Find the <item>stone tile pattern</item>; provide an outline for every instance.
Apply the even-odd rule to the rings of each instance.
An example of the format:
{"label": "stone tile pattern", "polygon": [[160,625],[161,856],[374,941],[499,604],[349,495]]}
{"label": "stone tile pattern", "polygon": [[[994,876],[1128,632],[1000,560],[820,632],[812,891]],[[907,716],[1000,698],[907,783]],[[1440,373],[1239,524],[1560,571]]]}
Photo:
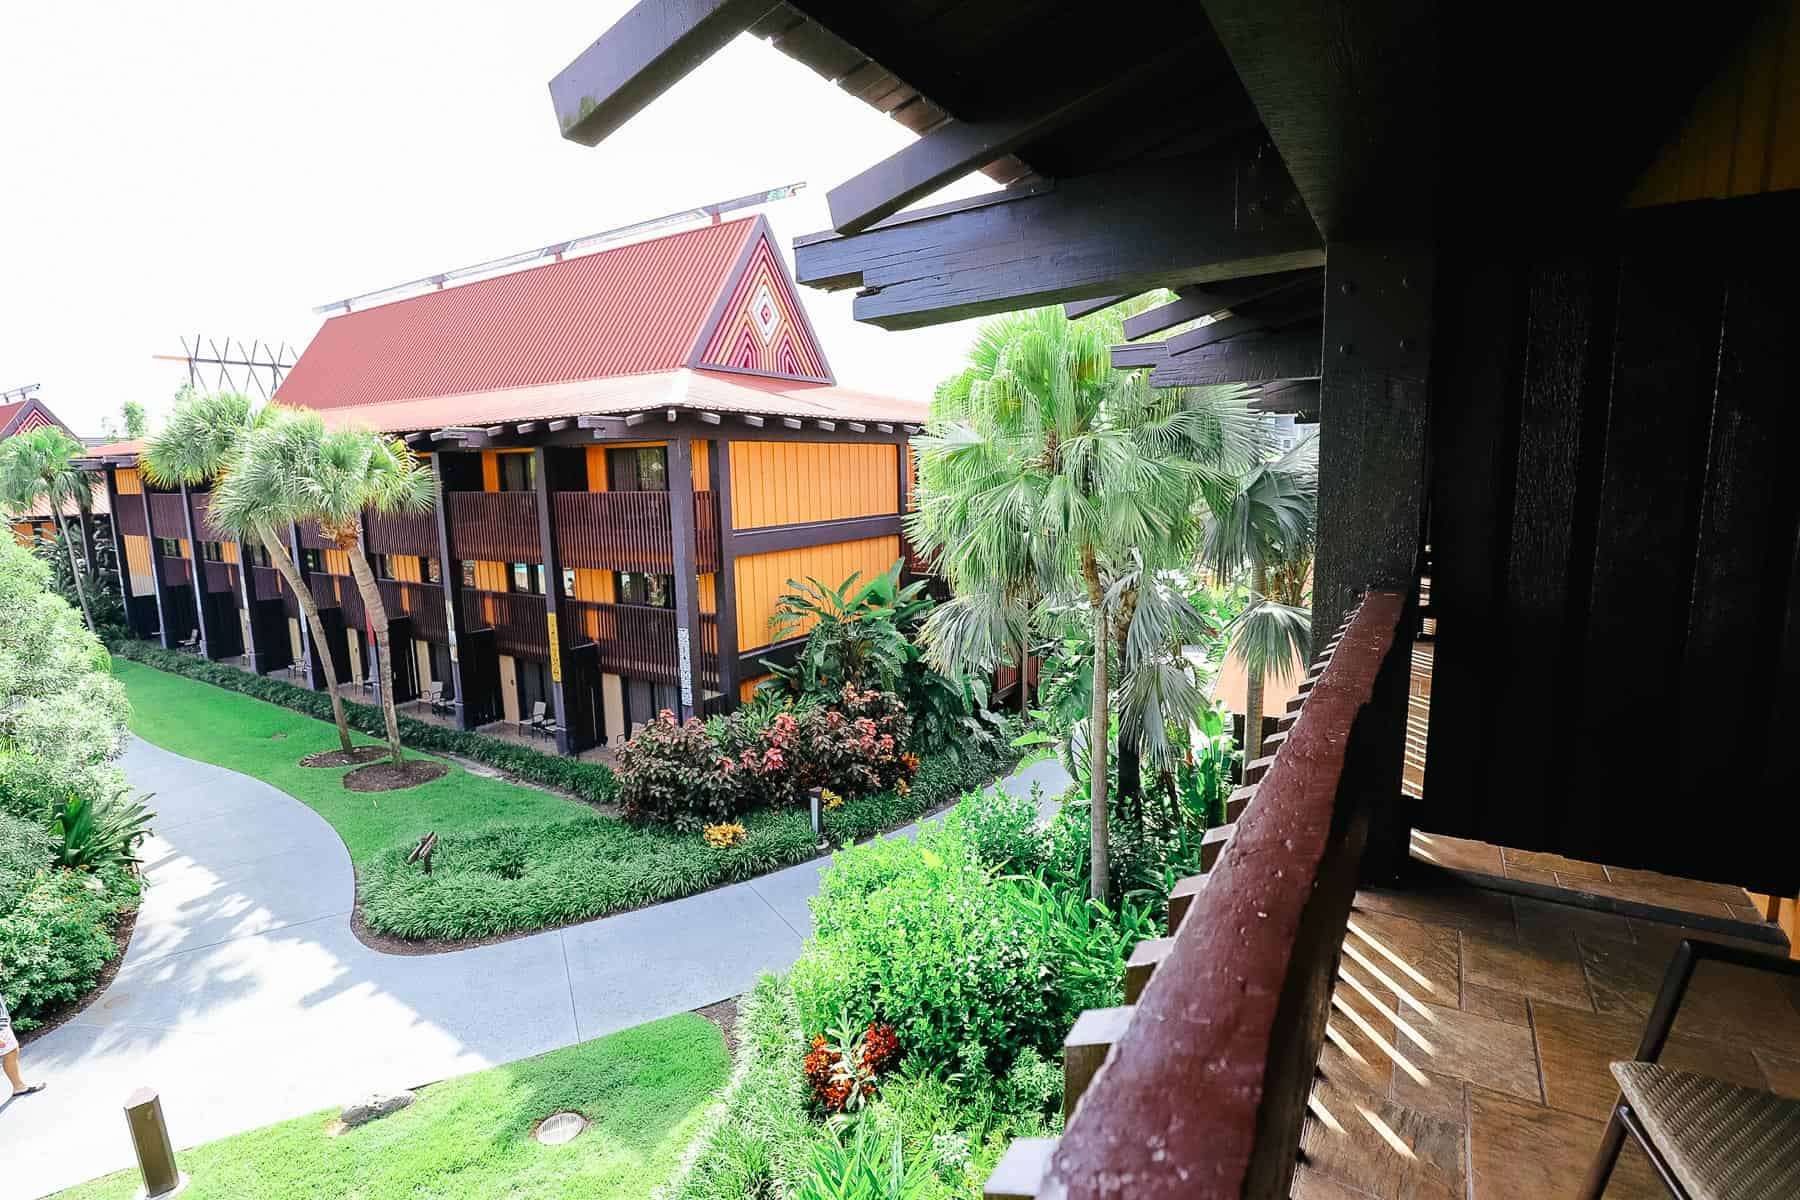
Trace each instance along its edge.
{"label": "stone tile pattern", "polygon": [[[1585,1178],[1617,1092],[1607,1064],[1633,1056],[1674,944],[1693,930],[1468,886],[1444,877],[1427,885],[1359,893],[1346,932],[1340,971],[1292,1196],[1368,1200],[1492,1200],[1573,1196]],[[1800,1098],[1800,990],[1771,975],[1705,963],[1697,973],[1663,1062]],[[1711,900],[1710,885],[1636,878],[1637,874],[1558,861],[1549,856],[1517,856],[1478,844],[1434,837],[1438,857],[1637,889],[1650,888],[1691,902]],[[1663,1200],[1665,1194],[1638,1148],[1628,1144],[1607,1196]]]}

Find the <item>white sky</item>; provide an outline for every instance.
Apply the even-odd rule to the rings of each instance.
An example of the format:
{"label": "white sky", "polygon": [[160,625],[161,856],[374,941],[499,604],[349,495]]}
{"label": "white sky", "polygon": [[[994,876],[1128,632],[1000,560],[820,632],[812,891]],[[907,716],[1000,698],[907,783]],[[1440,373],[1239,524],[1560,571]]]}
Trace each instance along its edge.
{"label": "white sky", "polygon": [[[767,45],[742,37],[596,149],[559,137],[546,83],[628,7],[628,0],[497,4],[314,0],[304,4],[184,3],[0,3],[0,389],[40,381],[42,399],[80,434],[93,434],[126,398],[163,410],[186,367],[151,360],[195,333],[306,344],[320,323],[313,306],[413,277],[801,179],[808,189],[767,211],[791,266],[791,238],[829,227],[824,193],[914,136]],[[840,383],[919,399],[960,364],[970,324],[896,334],[854,323],[851,294],[800,289]],[[977,176],[943,195],[987,190]]]}

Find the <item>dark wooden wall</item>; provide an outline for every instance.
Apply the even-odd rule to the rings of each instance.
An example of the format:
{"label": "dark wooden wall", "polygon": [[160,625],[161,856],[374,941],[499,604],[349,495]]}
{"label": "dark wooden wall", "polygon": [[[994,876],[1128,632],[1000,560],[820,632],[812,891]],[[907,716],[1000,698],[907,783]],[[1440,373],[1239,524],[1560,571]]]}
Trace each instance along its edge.
{"label": "dark wooden wall", "polygon": [[1800,326],[1793,231],[1800,228],[1800,193],[1644,210],[1562,246],[1479,250],[1446,259],[1439,283],[1432,416],[1432,609],[1438,620],[1426,794],[1416,824],[1428,830],[1792,894],[1800,889],[1800,699],[1800,463],[1796,459]]}

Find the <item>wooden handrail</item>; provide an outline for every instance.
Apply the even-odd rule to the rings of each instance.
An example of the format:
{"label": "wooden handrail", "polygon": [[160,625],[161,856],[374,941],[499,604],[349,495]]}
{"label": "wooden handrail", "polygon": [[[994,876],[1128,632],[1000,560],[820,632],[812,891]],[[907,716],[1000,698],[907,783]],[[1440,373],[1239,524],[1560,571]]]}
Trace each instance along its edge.
{"label": "wooden handrail", "polygon": [[1403,744],[1389,711],[1397,684],[1402,736],[1409,637],[1399,636],[1410,606],[1397,592],[1367,594],[1203,886],[1194,893],[1173,940],[1076,1110],[1033,1192],[1020,1192],[1015,1182],[1023,1160],[1042,1161],[1044,1144],[1021,1145],[1005,1182],[997,1171],[989,1195],[1055,1195],[1066,1200],[1285,1197],[1291,1184],[1314,1069],[1321,1046],[1338,949],[1373,828],[1383,829],[1398,791]]}

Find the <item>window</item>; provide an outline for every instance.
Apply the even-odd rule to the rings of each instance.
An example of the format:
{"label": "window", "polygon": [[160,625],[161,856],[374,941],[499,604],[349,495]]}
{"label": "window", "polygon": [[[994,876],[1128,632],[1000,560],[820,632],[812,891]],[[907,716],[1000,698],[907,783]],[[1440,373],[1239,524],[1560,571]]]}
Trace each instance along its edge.
{"label": "window", "polygon": [[617,491],[668,491],[667,448],[660,446],[607,450],[607,461],[609,489]]}
{"label": "window", "polygon": [[395,578],[389,556],[385,554],[376,553],[368,555],[372,573],[377,580],[394,580]]}
{"label": "window", "polygon": [[437,558],[422,557],[420,558],[421,570],[420,578],[434,584],[442,584],[441,574]]}
{"label": "window", "polygon": [[565,567],[562,571],[562,597],[567,598],[572,598],[576,596],[576,574],[574,568]]}
{"label": "window", "polygon": [[614,572],[615,592],[617,603],[665,608],[673,608],[673,575],[635,572]]}
{"label": "window", "polygon": [[258,543],[243,543],[240,548],[243,559],[249,564],[255,566],[267,567],[271,566],[271,559],[266,547]]}
{"label": "window", "polygon": [[321,551],[313,548],[302,548],[300,566],[305,573],[324,573],[324,564]]}
{"label": "window", "polygon": [[515,593],[545,595],[545,576],[542,564],[513,563],[510,567],[510,590]]}
{"label": "window", "polygon": [[216,562],[223,562],[223,557],[221,544],[215,541],[204,541],[200,543],[202,560]]}
{"label": "window", "polygon": [[535,489],[535,455],[531,453],[498,454],[499,489],[504,492],[529,492]]}
{"label": "window", "polygon": [[177,558],[182,557],[179,539],[163,537],[157,539],[160,548],[160,552],[163,557]]}
{"label": "window", "polygon": [[468,588],[474,588],[476,584],[475,568],[473,562],[464,560],[461,564],[461,572],[462,586]]}

